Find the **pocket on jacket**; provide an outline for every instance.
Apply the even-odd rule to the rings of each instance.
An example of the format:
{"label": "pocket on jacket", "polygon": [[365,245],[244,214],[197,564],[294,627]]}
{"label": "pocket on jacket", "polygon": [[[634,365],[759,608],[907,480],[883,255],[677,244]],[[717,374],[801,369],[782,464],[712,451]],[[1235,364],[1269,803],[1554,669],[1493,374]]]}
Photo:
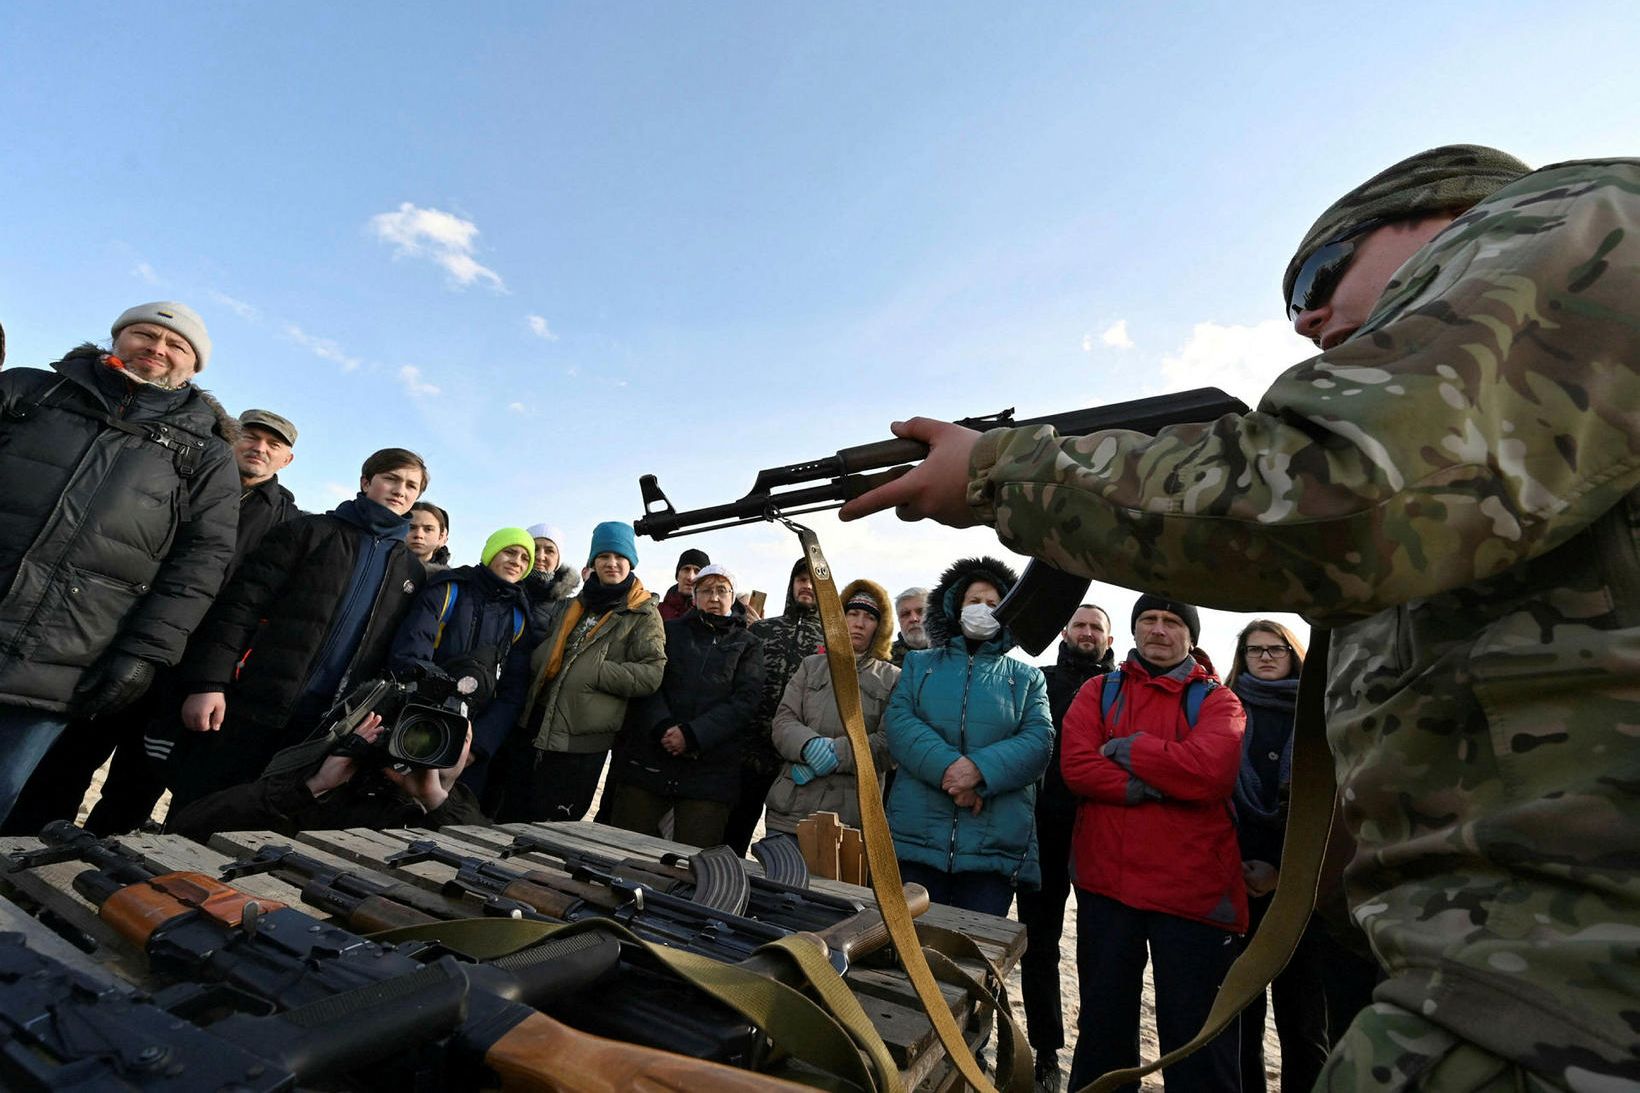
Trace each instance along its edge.
{"label": "pocket on jacket", "polygon": [[101,656],[121,629],[126,619],[150,589],[146,583],[133,584],[86,571],[67,569],[60,583],[62,609],[54,615],[48,615],[42,636],[51,662],[66,665],[88,665]]}

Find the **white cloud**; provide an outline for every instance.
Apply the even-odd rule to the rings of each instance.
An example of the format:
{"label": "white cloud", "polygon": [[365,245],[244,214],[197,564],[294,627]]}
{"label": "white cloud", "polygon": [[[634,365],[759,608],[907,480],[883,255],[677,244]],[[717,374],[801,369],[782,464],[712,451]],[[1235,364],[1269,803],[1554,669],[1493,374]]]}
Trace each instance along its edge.
{"label": "white cloud", "polygon": [[294,324],[286,324],[285,334],[291,340],[321,358],[340,365],[344,371],[354,371],[362,363],[360,359],[349,355],[333,340],[310,335]]}
{"label": "white cloud", "polygon": [[333,498],[339,501],[353,498],[358,491],[354,488],[340,483],[328,482],[323,485],[324,491]]}
{"label": "white cloud", "polygon": [[1105,345],[1121,349],[1129,349],[1134,347],[1134,343],[1128,333],[1126,319],[1118,321],[1105,330],[1101,336],[1101,340]]}
{"label": "white cloud", "polygon": [[151,265],[144,261],[140,261],[132,269],[132,274],[150,285],[156,285],[160,283],[160,279]]}
{"label": "white cloud", "polygon": [[377,214],[370,219],[370,227],[378,239],[395,246],[396,254],[428,258],[444,268],[456,285],[465,287],[482,280],[499,291],[505,291],[504,283],[499,274],[481,264],[473,257],[474,241],[480,231],[474,223],[447,212],[431,208],[421,208],[409,202],[403,202],[396,211]]}
{"label": "white cloud", "polygon": [[507,405],[508,410],[514,413],[521,414],[525,413],[527,410],[526,406],[520,402],[512,402]]}
{"label": "white cloud", "polygon": [[1166,390],[1179,390],[1209,385],[1219,387],[1253,406],[1279,373],[1316,353],[1312,344],[1295,334],[1286,322],[1272,319],[1252,326],[1224,325],[1208,322],[1196,324],[1188,341],[1174,354],[1163,358],[1160,366]]}
{"label": "white cloud", "polygon": [[1082,351],[1091,353],[1096,350],[1100,344],[1119,349],[1131,349],[1135,345],[1128,333],[1126,320],[1119,320],[1106,329],[1102,334],[1096,335],[1090,332],[1084,335],[1081,342]]}
{"label": "white cloud", "polygon": [[549,342],[554,342],[558,340],[558,335],[550,329],[548,322],[542,315],[527,315],[527,322],[532,332],[537,336]]}
{"label": "white cloud", "polygon": [[253,305],[237,299],[219,291],[211,290],[208,294],[212,300],[231,311],[243,319],[253,321],[259,318],[259,312]]}
{"label": "white cloud", "polygon": [[414,366],[406,365],[399,370],[398,377],[409,395],[415,398],[440,395],[440,387],[423,381],[420,369]]}

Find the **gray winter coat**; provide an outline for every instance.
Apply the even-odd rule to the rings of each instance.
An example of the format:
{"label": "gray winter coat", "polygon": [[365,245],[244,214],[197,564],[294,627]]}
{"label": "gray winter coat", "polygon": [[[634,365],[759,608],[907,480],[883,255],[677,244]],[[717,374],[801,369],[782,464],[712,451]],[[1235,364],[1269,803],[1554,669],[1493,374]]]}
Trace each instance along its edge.
{"label": "gray winter coat", "polygon": [[[765,824],[772,831],[795,832],[799,821],[818,811],[836,812],[844,825],[859,827],[861,823],[852,743],[837,712],[836,699],[826,653],[806,657],[789,681],[772,724],[772,743],[784,762],[767,796]],[[869,650],[856,656],[863,717],[880,783],[891,762],[887,740],[880,721],[901,671]],[[798,786],[792,779],[792,766],[802,761],[802,746],[819,735],[833,740],[839,762],[836,771]]]}

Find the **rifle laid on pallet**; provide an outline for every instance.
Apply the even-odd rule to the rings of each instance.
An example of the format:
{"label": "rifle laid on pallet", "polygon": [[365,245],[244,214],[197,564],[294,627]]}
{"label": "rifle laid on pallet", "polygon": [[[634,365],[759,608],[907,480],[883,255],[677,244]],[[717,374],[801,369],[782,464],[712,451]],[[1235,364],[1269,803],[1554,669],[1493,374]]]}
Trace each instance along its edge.
{"label": "rifle laid on pallet", "polygon": [[[832,509],[896,478],[928,455],[927,446],[915,440],[891,439],[837,450],[832,456],[759,471],[749,492],[736,501],[678,513],[652,474],[639,478],[644,514],[634,522],[635,532],[657,540]],[[1110,429],[1154,433],[1167,426],[1211,422],[1227,414],[1247,413],[1246,404],[1214,387],[1181,392],[1015,421],[1013,410],[963,419],[954,423],[973,430],[1049,426],[1062,436],[1079,436]],[[1054,640],[1084,597],[1091,581],[1033,560],[996,611],[1022,648],[1038,655]]]}
{"label": "rifle laid on pallet", "polygon": [[501,852],[503,858],[525,853],[543,853],[559,860],[572,875],[581,870],[605,873],[631,880],[645,879],[650,886],[707,906],[726,910],[790,931],[818,931],[842,921],[859,912],[864,905],[858,901],[747,873],[742,859],[726,846],[696,852],[686,858],[669,852],[656,863],[628,859],[619,861],[534,832],[515,833],[513,843]]}
{"label": "rifle laid on pallet", "polygon": [[649,1081],[655,1089],[720,1087],[739,1092],[792,1087],[749,1072],[638,1045],[614,1042],[576,1030],[540,1012],[537,1007],[573,995],[611,972],[620,956],[620,942],[590,932],[551,940],[488,964],[464,962],[435,944],[402,949],[372,941],[273,900],[261,899],[200,873],[158,871],[115,841],[98,839],[69,823],[57,822],[40,832],[44,848],[11,857],[11,871],[59,861],[81,860],[93,867],[74,878],[73,888],[95,906],[101,919],[145,954],[153,973],[203,997],[213,992],[247,1000],[276,1013],[297,1010],[370,989],[386,999],[448,981],[457,983],[466,1000],[461,1016],[441,1039],[388,1037],[396,1052],[371,1064],[368,1083],[463,1088],[499,1079],[503,1088],[534,1090],[615,1089],[627,1082]]}
{"label": "rifle laid on pallet", "polygon": [[198,1001],[170,991],[169,1000],[110,985],[29,947],[21,933],[0,933],[0,1086],[10,1090],[135,1089],[154,1091],[237,1090],[243,1093],[273,1093],[333,1080],[387,1060],[407,1042],[448,1036],[461,1022],[468,994],[468,982],[452,965],[432,963],[400,979],[365,986],[265,1017],[236,1011],[202,1028],[185,1017]]}
{"label": "rifle laid on pallet", "polygon": [[612,918],[642,938],[730,963],[748,959],[761,945],[786,937],[792,931],[705,906],[581,861],[568,874],[542,869],[517,869],[505,863],[462,853],[432,840],[418,840],[383,861],[392,867],[432,861],[453,867],[457,872],[445,883],[446,890],[519,901],[550,920],[573,922],[589,917]]}

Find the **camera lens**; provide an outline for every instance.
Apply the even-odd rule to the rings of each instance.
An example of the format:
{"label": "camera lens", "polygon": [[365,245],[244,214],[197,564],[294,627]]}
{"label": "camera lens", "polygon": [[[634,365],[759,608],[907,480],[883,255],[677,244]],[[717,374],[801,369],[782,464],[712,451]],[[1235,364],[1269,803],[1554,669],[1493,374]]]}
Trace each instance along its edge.
{"label": "camera lens", "polygon": [[447,726],[430,718],[412,716],[402,721],[395,736],[394,751],[403,758],[412,762],[427,762],[445,752],[450,744]]}

